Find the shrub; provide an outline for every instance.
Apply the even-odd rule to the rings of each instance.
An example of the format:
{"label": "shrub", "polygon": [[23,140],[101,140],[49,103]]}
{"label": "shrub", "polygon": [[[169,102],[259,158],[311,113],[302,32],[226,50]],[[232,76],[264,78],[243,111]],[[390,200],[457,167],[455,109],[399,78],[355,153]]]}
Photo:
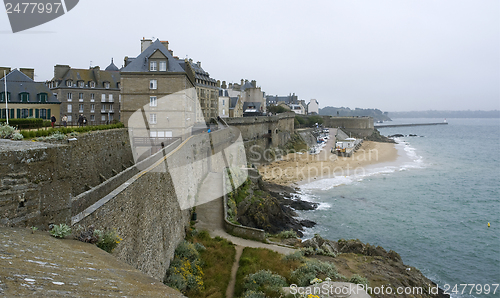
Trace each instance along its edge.
{"label": "shrub", "polygon": [[313,279],[318,278],[323,278],[321,279],[329,278],[334,279],[338,278],[338,273],[336,268],[334,264],[330,263],[323,262],[316,260],[308,260],[291,273],[291,280],[299,286],[308,286]]}
{"label": "shrub", "polygon": [[299,261],[303,261],[304,259],[304,252],[300,250],[295,252],[294,253],[283,256],[282,259],[286,261],[290,260],[295,261],[295,260]]}
{"label": "shrub", "polygon": [[63,238],[71,234],[71,229],[68,225],[64,224],[59,224],[61,225],[54,225],[50,232],[51,235],[57,238]]}
{"label": "shrub", "polygon": [[244,283],[244,287],[245,291],[251,291],[256,293],[263,292],[265,295],[265,297],[279,297],[283,287],[287,286],[285,278],[277,274],[273,274],[270,270],[261,270],[253,274],[250,274],[245,277]]}
{"label": "shrub", "polygon": [[101,239],[102,239],[103,234],[100,230],[96,230],[93,225],[91,225],[85,230],[80,231],[75,238],[80,241],[93,244],[97,243]]}
{"label": "shrub", "polygon": [[297,233],[295,231],[291,230],[287,231],[283,231],[276,235],[278,237],[283,239],[294,238],[298,238]]}
{"label": "shrub", "polygon": [[17,132],[13,134],[12,137],[13,140],[21,140],[25,137],[23,135]]}
{"label": "shrub", "polygon": [[93,231],[99,239],[99,240],[96,244],[98,247],[104,250],[110,254],[123,239],[120,238],[115,229],[113,229],[103,233],[97,230]]}
{"label": "shrub", "polygon": [[15,128],[8,125],[0,125],[0,138],[4,139],[8,139],[12,137],[15,131]]}
{"label": "shrub", "polygon": [[243,298],[266,298],[265,294],[262,292],[257,292],[249,290],[244,293]]}
{"label": "shrub", "polygon": [[[192,291],[196,292],[200,291],[204,288],[203,279],[203,272],[201,268],[201,263],[199,259],[199,254],[194,244],[186,241],[183,241],[175,250],[174,260],[172,261],[168,270],[167,271],[167,276],[164,283],[171,287],[175,288],[184,293],[187,291]],[[202,244],[201,247],[205,248]]]}
{"label": "shrub", "polygon": [[60,131],[56,131],[48,137],[47,136],[47,140],[59,140],[57,141],[64,140],[66,137],[66,135],[60,132]]}
{"label": "shrub", "polygon": [[356,284],[358,284],[365,285],[365,289],[368,285],[368,279],[357,274],[353,274],[351,278],[350,277],[349,282]]}

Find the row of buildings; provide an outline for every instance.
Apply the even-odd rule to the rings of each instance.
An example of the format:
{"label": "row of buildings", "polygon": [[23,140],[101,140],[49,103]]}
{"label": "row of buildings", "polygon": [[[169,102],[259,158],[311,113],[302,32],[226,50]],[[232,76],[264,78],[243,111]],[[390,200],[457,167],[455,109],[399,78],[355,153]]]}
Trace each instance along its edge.
{"label": "row of buildings", "polygon": [[[123,66],[120,70],[113,61],[103,70],[98,66],[87,69],[72,68],[68,65],[55,65],[54,76],[50,81],[38,82],[34,81],[34,69],[23,68],[12,70],[6,67],[0,67],[0,94],[1,118],[35,118],[50,119],[51,115],[55,115],[58,123],[65,114],[69,123],[76,123],[80,115],[84,116],[90,124],[109,123],[118,120],[127,123],[133,113],[141,109],[153,109],[158,112],[156,116],[151,116],[150,122],[166,121],[180,123],[184,126],[200,122],[208,122],[217,117],[237,117],[267,114],[267,106],[282,105],[299,114],[318,113],[318,102],[312,99],[308,105],[295,95],[283,96],[274,96],[266,95],[255,81],[242,80],[238,83],[228,83],[215,80],[202,67],[200,62],[195,62],[191,59],[179,59],[169,47],[168,41],[152,40],[142,38],[141,43],[141,53],[136,57],[125,57]],[[158,117],[166,108],[172,116],[168,120]],[[177,109],[190,112],[182,116],[170,112]],[[183,91],[182,100],[172,95]],[[194,89],[192,96],[182,90]],[[8,104],[8,110],[1,105],[6,99]],[[5,93],[5,79],[7,83],[7,93]]]}

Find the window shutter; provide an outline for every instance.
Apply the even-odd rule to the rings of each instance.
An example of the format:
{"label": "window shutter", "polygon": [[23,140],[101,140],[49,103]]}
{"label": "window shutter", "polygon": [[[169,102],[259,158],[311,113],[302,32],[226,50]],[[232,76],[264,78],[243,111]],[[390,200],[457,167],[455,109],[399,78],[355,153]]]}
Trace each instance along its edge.
{"label": "window shutter", "polygon": [[39,118],[39,109],[35,109],[35,118]]}
{"label": "window shutter", "polygon": [[51,115],[52,117],[51,113],[51,109],[47,109],[46,119],[51,119]]}
{"label": "window shutter", "polygon": [[21,117],[21,110],[19,109],[17,109],[17,118],[20,119]]}
{"label": "window shutter", "polygon": [[33,109],[30,109],[29,112],[29,116],[32,117],[33,117]]}
{"label": "window shutter", "polygon": [[10,115],[11,113],[10,118],[14,118],[14,109],[10,109],[10,113],[11,111]]}

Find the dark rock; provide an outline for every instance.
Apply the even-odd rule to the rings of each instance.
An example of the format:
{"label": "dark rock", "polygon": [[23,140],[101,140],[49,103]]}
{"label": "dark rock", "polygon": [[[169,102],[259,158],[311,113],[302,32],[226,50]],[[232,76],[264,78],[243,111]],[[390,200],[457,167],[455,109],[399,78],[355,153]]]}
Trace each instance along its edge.
{"label": "dark rock", "polygon": [[301,220],[300,223],[303,227],[310,228],[314,227],[316,224],[316,222],[309,220]]}

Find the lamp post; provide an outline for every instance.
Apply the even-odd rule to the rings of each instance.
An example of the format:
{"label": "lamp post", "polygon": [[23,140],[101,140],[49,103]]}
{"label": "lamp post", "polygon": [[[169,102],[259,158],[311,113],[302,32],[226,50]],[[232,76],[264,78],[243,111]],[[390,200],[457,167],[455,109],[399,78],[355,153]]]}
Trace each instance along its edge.
{"label": "lamp post", "polygon": [[6,72],[4,69],[4,93],[6,109],[6,122],[7,126],[9,124],[8,111],[8,102],[7,91],[6,76]]}

